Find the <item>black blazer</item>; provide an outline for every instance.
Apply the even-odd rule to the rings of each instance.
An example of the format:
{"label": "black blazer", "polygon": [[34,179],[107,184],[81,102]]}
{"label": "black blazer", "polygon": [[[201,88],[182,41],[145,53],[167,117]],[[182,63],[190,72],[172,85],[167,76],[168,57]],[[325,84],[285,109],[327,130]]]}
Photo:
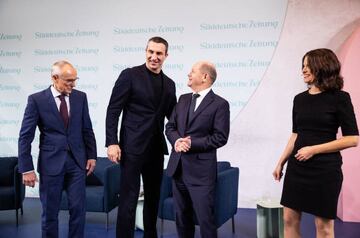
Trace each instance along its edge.
{"label": "black blazer", "polygon": [[[121,149],[126,153],[138,155],[142,154],[149,143],[151,138],[154,133],[159,133],[161,138],[161,144],[163,148],[164,154],[168,154],[167,145],[163,134],[164,126],[164,120],[165,116],[169,118],[176,102],[175,83],[161,71],[163,82],[162,94],[160,104],[156,108],[154,91],[145,64],[123,70],[115,83],[107,110],[106,121],[106,146],[114,144],[120,144]],[[118,125],[121,112],[123,113],[122,118],[120,134],[120,143],[118,139]]]}
{"label": "black blazer", "polygon": [[210,185],[215,183],[216,179],[216,166],[217,160],[216,149],[226,144],[228,139],[230,123],[229,103],[224,99],[217,95],[211,90],[204,98],[195,112],[191,121],[187,122],[187,116],[191,101],[192,93],[182,95],[179,99],[178,103],[175,107],[170,119],[166,126],[166,135],[173,147],[177,139],[189,136],[191,137],[191,147],[189,151],[185,153],[177,153],[173,148],[167,168],[167,175],[172,176],[175,174],[180,158],[182,162],[182,173],[184,181],[190,184],[197,185]]}

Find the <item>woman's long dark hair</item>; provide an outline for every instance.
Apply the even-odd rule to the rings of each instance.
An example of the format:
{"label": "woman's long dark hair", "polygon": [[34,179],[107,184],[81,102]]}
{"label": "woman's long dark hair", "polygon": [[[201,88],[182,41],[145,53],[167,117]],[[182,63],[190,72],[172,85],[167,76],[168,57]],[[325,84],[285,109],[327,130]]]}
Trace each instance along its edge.
{"label": "woman's long dark hair", "polygon": [[343,87],[344,81],[343,83],[343,78],[340,74],[341,69],[341,65],[337,57],[334,52],[329,49],[323,48],[312,50],[304,54],[302,61],[302,66],[304,66],[304,59],[307,58],[308,66],[311,72],[315,77],[313,84],[317,87],[322,91],[330,91],[341,90]]}

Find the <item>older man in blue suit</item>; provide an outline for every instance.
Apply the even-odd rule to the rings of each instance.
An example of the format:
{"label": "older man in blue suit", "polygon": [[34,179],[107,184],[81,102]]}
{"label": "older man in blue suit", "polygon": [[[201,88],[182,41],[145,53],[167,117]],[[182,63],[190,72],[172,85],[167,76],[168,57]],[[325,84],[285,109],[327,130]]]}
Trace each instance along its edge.
{"label": "older man in blue suit", "polygon": [[193,65],[192,69],[188,76],[188,85],[193,92],[181,96],[166,126],[166,135],[173,147],[167,169],[167,174],[173,178],[173,189],[177,231],[180,238],[194,238],[194,228],[193,213],[194,211],[200,226],[201,238],[216,238],[217,236],[214,213],[215,187],[217,172],[217,158],[216,154],[217,148],[221,147],[227,143],[230,122],[229,103],[224,99],[214,93],[211,88],[216,78],[217,73],[214,65],[210,62],[202,61]]}
{"label": "older man in blue suit", "polygon": [[69,238],[84,238],[85,210],[85,183],[86,175],[90,174],[95,168],[97,154],[96,149],[96,143],[89,114],[86,94],[73,88],[78,77],[76,69],[67,61],[58,61],[52,66],[51,75],[53,83],[49,88],[29,96],[23,119],[19,137],[19,170],[23,175],[23,183],[27,186],[34,187],[37,177],[34,171],[31,153],[31,144],[34,138],[36,127],[40,129],[40,139],[38,163],[37,169],[40,175],[40,198],[42,205],[42,238],[58,238],[58,216],[62,191],[66,189],[70,213],[69,230]]}

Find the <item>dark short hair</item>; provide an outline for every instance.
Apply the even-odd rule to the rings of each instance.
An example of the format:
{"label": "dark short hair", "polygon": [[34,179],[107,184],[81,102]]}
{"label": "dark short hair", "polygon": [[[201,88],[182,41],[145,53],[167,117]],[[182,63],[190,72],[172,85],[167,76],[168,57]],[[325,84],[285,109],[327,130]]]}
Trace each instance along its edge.
{"label": "dark short hair", "polygon": [[341,69],[341,65],[337,57],[334,52],[329,49],[323,48],[315,49],[308,52],[303,56],[302,61],[302,69],[304,66],[304,61],[306,57],[307,59],[308,67],[315,78],[314,81],[314,85],[322,91],[328,91],[341,90],[343,87],[344,81],[343,83],[343,78],[340,74]]}
{"label": "dark short hair", "polygon": [[147,43],[152,42],[164,44],[166,49],[165,48],[165,53],[169,52],[168,51],[168,42],[164,39],[162,37],[156,36],[151,38],[147,41],[149,42]]}

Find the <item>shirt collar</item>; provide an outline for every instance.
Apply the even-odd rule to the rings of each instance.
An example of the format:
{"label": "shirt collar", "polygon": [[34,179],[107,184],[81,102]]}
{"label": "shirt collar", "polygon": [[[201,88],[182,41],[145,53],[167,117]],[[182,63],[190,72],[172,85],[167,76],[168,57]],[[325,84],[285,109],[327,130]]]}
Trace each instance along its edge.
{"label": "shirt collar", "polygon": [[200,95],[200,97],[204,97],[209,93],[212,88],[210,86],[209,88],[202,90],[198,92],[193,92],[194,95],[196,93]]}
{"label": "shirt collar", "polygon": [[[61,93],[53,86],[55,85],[51,85],[50,90],[51,88],[51,92],[54,98],[55,98],[61,95]],[[65,94],[65,96],[70,96],[66,94]]]}

